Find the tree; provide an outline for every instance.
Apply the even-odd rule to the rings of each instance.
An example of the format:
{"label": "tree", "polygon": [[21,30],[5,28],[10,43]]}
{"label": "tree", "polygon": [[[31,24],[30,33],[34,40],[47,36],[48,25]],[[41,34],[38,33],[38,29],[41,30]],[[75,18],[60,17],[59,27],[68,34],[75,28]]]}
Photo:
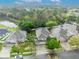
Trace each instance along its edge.
{"label": "tree", "polygon": [[75,15],[71,15],[73,16],[69,16],[67,19],[69,20],[66,21],[70,23],[71,22],[76,22],[77,18]]}
{"label": "tree", "polygon": [[56,58],[54,57],[57,56],[56,51],[55,53],[54,49],[57,49],[61,47],[60,44],[60,42],[56,39],[58,38],[53,37],[55,38],[50,38],[49,36],[46,43],[46,47],[50,50],[49,54],[51,58],[51,59],[54,58],[52,59]]}
{"label": "tree", "polygon": [[46,43],[46,47],[51,50],[53,50],[59,48],[60,48],[60,42],[56,39],[58,38],[53,37],[55,38],[51,38],[49,36]]}
{"label": "tree", "polygon": [[28,20],[24,20],[20,21],[19,25],[20,29],[24,30],[29,31],[34,28],[34,25],[32,21]]}

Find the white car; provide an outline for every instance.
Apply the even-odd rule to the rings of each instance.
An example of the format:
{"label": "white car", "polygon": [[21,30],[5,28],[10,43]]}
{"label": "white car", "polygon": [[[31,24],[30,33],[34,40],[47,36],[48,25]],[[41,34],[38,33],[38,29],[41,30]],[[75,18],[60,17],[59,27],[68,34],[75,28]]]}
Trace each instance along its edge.
{"label": "white car", "polygon": [[21,55],[17,55],[16,54],[15,59],[23,59],[23,56]]}

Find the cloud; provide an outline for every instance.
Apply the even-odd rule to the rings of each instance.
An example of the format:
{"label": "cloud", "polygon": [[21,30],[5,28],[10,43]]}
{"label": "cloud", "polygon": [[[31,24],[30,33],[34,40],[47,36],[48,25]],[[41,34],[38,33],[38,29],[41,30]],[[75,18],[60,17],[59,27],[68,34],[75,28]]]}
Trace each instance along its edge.
{"label": "cloud", "polygon": [[26,2],[41,2],[43,0],[21,0],[19,1]]}
{"label": "cloud", "polygon": [[42,0],[18,0],[14,3],[17,4],[22,4],[32,2],[42,2]]}
{"label": "cloud", "polygon": [[61,0],[50,0],[53,2],[61,2]]}
{"label": "cloud", "polygon": [[22,2],[16,1],[15,4],[22,4]]}

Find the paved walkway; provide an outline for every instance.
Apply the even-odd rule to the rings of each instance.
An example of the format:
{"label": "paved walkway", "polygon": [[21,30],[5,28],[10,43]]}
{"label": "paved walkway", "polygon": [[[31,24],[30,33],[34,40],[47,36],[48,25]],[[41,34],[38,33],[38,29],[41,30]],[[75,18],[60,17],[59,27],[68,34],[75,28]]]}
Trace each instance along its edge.
{"label": "paved walkway", "polygon": [[61,46],[65,49],[64,50],[68,51],[72,49],[71,48],[70,45],[66,42],[62,43],[61,42]]}
{"label": "paved walkway", "polygon": [[36,47],[36,55],[38,55],[47,54],[48,52],[46,48],[45,49],[45,45],[39,45],[37,46]]}
{"label": "paved walkway", "polygon": [[3,47],[2,51],[0,53],[0,58],[9,58],[10,57],[10,53],[11,49],[10,47]]}

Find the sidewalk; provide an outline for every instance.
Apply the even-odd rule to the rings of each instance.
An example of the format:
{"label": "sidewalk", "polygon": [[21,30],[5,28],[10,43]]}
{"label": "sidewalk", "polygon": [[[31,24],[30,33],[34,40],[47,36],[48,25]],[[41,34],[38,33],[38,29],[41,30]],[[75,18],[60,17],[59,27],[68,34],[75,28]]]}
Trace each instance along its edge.
{"label": "sidewalk", "polygon": [[2,51],[0,53],[0,58],[9,58],[10,56],[10,52],[11,48],[9,47],[3,47]]}
{"label": "sidewalk", "polygon": [[68,51],[72,50],[71,49],[70,45],[66,42],[62,43],[61,42],[61,46],[65,49],[64,50]]}

